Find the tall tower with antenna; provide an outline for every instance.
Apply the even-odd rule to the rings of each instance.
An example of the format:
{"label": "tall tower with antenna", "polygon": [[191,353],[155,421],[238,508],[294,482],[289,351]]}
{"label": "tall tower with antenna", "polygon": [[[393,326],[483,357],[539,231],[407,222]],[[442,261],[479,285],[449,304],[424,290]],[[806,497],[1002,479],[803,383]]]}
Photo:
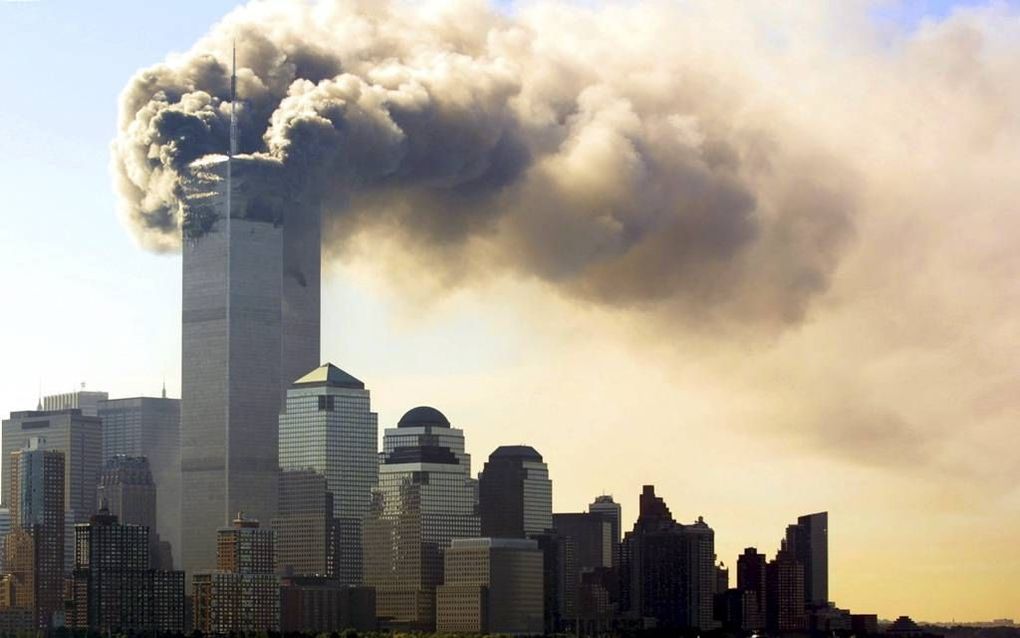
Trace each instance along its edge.
{"label": "tall tower with antenna", "polygon": [[181,563],[188,573],[215,567],[217,529],[228,524],[238,510],[266,523],[275,515],[278,417],[286,389],[299,377],[319,365],[320,315],[320,220],[318,208],[291,195],[276,165],[239,151],[238,116],[244,110],[238,96],[236,50],[232,49],[230,80],[230,135],[225,155],[206,156],[190,165],[196,187],[187,197],[205,216],[198,232],[187,233],[183,249],[181,435]]}

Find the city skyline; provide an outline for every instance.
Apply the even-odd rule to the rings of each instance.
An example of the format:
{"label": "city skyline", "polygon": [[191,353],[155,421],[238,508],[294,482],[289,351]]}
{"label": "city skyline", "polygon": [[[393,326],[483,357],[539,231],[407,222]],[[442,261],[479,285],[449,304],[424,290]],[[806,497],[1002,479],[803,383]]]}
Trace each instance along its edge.
{"label": "city skyline", "polygon": [[[547,285],[499,272],[449,291],[440,271],[416,291],[391,271],[408,263],[392,244],[380,243],[381,259],[360,252],[323,263],[322,363],[330,361],[366,380],[383,430],[416,404],[435,405],[467,433],[467,451],[481,461],[500,445],[528,444],[541,452],[549,465],[555,512],[583,511],[598,493],[612,493],[623,506],[623,529],[635,519],[641,485],[655,484],[680,521],[704,516],[714,525],[718,555],[731,566],[744,547],[757,546],[771,556],[784,526],[799,513],[828,510],[838,522],[830,542],[830,600],[890,617],[987,619],[1011,615],[1018,602],[1008,576],[1019,567],[1008,554],[1020,522],[1020,502],[1008,448],[992,468],[981,462],[1010,431],[1005,424],[1016,409],[1008,396],[1014,365],[989,352],[1009,342],[999,322],[985,333],[957,327],[982,315],[998,321],[1010,309],[983,295],[958,299],[950,293],[984,272],[973,260],[1001,259],[996,236],[985,227],[973,237],[975,247],[938,254],[949,264],[972,269],[902,300],[900,315],[948,313],[914,331],[883,312],[904,291],[897,285],[881,286],[863,262],[899,249],[895,228],[915,229],[908,218],[885,222],[877,213],[860,226],[853,259],[803,323],[766,337],[676,329],[653,314],[595,306],[558,294]],[[92,303],[119,308],[71,327],[42,320],[36,328],[11,315],[2,342],[14,365],[5,365],[0,413],[31,410],[41,394],[66,393],[82,381],[112,397],[157,396],[164,377],[171,394],[179,397],[180,258],[147,254],[135,248],[116,220],[105,171],[84,171],[77,191],[103,194],[78,221],[103,247],[60,244],[67,253],[48,264],[34,283],[22,248],[5,258],[13,295],[65,293],[68,305]],[[185,51],[232,3],[175,18],[190,27],[173,39],[164,34],[111,72],[94,122],[114,121],[113,97],[133,71],[162,59],[168,50]],[[1009,5],[968,14],[932,4],[926,28],[916,16],[907,25],[882,23],[892,50],[949,37],[972,20],[981,34],[995,16],[1016,16]],[[863,152],[867,162],[891,162],[902,151],[856,146],[807,115],[800,122],[843,152]],[[926,225],[912,251],[890,271],[910,278],[910,265],[935,258],[929,246],[944,246],[944,231]],[[105,139],[83,136],[71,159],[50,158],[59,165],[107,155],[112,129],[103,123]],[[890,181],[920,206],[939,206],[938,195],[922,199],[918,183],[890,169]],[[783,17],[820,32],[833,15],[790,10]],[[921,118],[917,141],[936,172],[943,168],[928,137],[934,124]],[[31,223],[2,220],[3,237],[32,237]],[[869,196],[868,205],[884,212],[896,207],[895,192]],[[575,458],[606,459],[609,468],[587,476]],[[3,181],[13,206],[24,204],[26,188]],[[982,546],[959,547],[959,534],[977,529]],[[118,268],[95,268],[108,241]],[[858,76],[823,53],[855,91]],[[1000,202],[972,214],[995,222]],[[961,177],[954,184],[973,194],[979,182]],[[981,291],[1002,292],[1000,279],[987,280]],[[879,55],[855,38],[844,46]],[[990,159],[960,142],[974,162]],[[988,34],[990,55],[1004,42]],[[70,207],[65,195],[54,195],[54,206]],[[891,65],[913,63],[893,52]],[[886,121],[869,112],[869,127]],[[951,313],[943,301],[961,302]],[[120,356],[105,357],[113,343]],[[82,338],[91,331],[105,341]],[[744,23],[728,13],[719,19]]]}

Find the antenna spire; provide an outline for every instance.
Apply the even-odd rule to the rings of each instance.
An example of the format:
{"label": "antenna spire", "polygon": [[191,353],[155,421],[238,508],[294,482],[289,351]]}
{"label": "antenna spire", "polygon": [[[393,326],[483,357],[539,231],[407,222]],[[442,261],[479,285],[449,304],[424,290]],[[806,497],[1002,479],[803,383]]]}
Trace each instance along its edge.
{"label": "antenna spire", "polygon": [[232,63],[231,86],[231,101],[230,124],[230,155],[231,157],[237,153],[237,128],[236,115],[235,111],[237,78],[236,73],[236,40],[232,45]]}

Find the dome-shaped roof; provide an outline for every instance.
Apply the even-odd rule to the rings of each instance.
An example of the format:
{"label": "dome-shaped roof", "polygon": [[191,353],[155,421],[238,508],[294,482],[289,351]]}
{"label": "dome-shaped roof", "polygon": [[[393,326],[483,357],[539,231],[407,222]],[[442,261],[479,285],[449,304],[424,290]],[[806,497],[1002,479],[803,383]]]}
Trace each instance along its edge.
{"label": "dome-shaped roof", "polygon": [[438,410],[429,406],[418,406],[408,411],[398,422],[398,427],[422,427],[427,426],[450,427],[450,423],[446,417]]}
{"label": "dome-shaped roof", "polygon": [[491,459],[507,458],[510,459],[517,459],[525,461],[531,461],[542,462],[543,458],[533,447],[524,445],[511,445],[509,446],[499,446],[490,456]]}

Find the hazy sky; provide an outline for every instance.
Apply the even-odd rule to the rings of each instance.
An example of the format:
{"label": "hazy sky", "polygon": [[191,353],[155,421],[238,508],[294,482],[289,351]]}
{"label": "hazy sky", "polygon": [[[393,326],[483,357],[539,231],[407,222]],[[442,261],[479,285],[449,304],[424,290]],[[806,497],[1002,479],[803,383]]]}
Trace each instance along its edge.
{"label": "hazy sky", "polygon": [[[434,404],[465,432],[476,471],[497,444],[534,445],[550,463],[556,511],[578,511],[598,493],[611,493],[623,503],[626,529],[633,522],[640,485],[652,482],[682,522],[702,515],[716,531],[717,554],[729,565],[745,545],[773,554],[786,524],[802,513],[830,511],[831,595],[840,606],[890,617],[975,620],[1020,615],[1020,489],[1020,365],[1017,203],[1020,199],[1020,17],[1013,3],[887,2],[747,4],[689,2],[690,28],[662,47],[664,55],[697,48],[708,70],[731,80],[752,119],[775,113],[775,132],[814,143],[843,168],[856,217],[826,289],[813,298],[802,320],[764,334],[694,325],[648,308],[587,303],[517,269],[476,272],[456,286],[401,255],[401,245],[368,238],[325,269],[323,356],[366,382],[385,428],[415,404]],[[143,251],[118,217],[109,169],[119,94],[135,71],[189,48],[238,3],[40,2],[0,2],[0,57],[5,76],[0,97],[0,299],[0,414],[34,407],[38,394],[72,391],[82,382],[117,396],[157,394],[164,377],[171,396],[180,394],[180,258]]]}

